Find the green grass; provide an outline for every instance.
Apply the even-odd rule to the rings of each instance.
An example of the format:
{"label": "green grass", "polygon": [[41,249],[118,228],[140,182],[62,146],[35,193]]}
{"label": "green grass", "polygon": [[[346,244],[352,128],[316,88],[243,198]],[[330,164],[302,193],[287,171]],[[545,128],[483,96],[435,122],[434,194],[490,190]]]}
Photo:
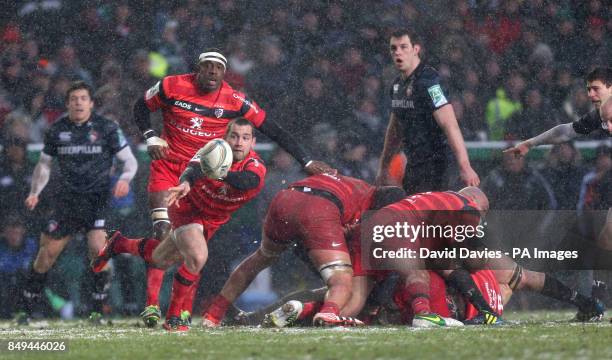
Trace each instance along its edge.
{"label": "green grass", "polygon": [[47,324],[34,324],[27,328],[14,328],[8,322],[0,323],[0,340],[51,339],[67,340],[69,351],[59,353],[11,353],[0,349],[0,359],[46,359],[50,358],[73,359],[233,359],[424,359],[495,359],[499,358],[546,359],[612,359],[612,325],[607,320],[598,324],[582,324],[568,322],[573,314],[557,312],[506,314],[510,324],[497,327],[472,327],[449,329],[415,330],[403,327],[383,327],[356,329],[287,329],[279,330],[231,327],[212,330],[202,330],[197,325],[188,333],[167,333],[159,328],[152,330],[140,327],[137,320],[115,321],[113,326],[90,327],[84,322],[54,322]]}

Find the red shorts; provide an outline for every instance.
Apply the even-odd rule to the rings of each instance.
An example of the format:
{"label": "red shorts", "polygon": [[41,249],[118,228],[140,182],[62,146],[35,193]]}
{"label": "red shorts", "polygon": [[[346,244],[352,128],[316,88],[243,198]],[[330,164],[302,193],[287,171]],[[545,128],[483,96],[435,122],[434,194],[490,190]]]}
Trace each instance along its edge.
{"label": "red shorts", "polygon": [[203,226],[203,231],[205,239],[208,242],[213,236],[220,226],[224,224],[226,221],[218,222],[212,221],[204,217],[199,210],[199,209],[194,206],[189,199],[189,197],[185,197],[179,201],[180,207],[175,206],[169,207],[169,215],[173,229],[176,229],[182,226],[190,224],[199,224]]}
{"label": "red shorts", "polygon": [[154,192],[165,191],[172,187],[178,186],[180,176],[187,166],[189,162],[170,162],[172,161],[161,159],[163,160],[152,160],[150,164],[150,170],[148,188],[148,192],[152,193]]}
{"label": "red shorts", "polygon": [[298,241],[302,243],[306,250],[332,250],[344,252],[348,254],[348,250],[345,239],[340,210],[332,201],[318,196],[301,192],[296,190],[287,189],[279,192],[274,198],[269,207],[264,224],[264,232],[267,238],[278,244],[289,244],[293,241]]}

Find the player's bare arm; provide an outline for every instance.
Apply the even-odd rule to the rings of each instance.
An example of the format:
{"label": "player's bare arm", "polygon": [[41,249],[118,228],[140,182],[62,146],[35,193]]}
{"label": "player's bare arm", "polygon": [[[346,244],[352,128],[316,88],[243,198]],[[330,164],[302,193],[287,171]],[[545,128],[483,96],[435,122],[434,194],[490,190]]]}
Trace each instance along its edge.
{"label": "player's bare arm", "polygon": [[391,114],[385,137],[382,155],[381,154],[380,166],[376,181],[376,185],[387,185],[388,181],[387,176],[389,165],[393,156],[400,152],[403,140],[403,131],[400,123],[394,114]]}
{"label": "player's bare arm", "polygon": [[[168,145],[166,141],[158,136],[155,130],[151,129],[150,112],[146,105],[144,99],[138,99],[134,105],[133,111],[135,122],[145,139],[147,147],[147,151],[153,160],[157,160],[166,158],[168,151]],[[159,86],[163,86],[160,83]]]}
{"label": "player's bare arm", "polygon": [[32,210],[37,206],[39,199],[40,194],[47,184],[50,176],[51,166],[52,157],[48,155],[43,152],[41,152],[39,161],[38,162],[34,169],[33,174],[30,193],[26,199],[25,202],[27,209]]}
{"label": "player's bare arm", "polygon": [[471,166],[462,134],[460,129],[452,106],[448,105],[440,108],[433,113],[434,118],[447,137],[449,145],[455,155],[460,171],[460,177],[466,186],[479,186],[480,180],[477,174]]}
{"label": "player's bare arm", "polygon": [[515,146],[504,151],[504,153],[511,153],[518,157],[526,156],[530,149],[536,146],[550,144],[557,144],[569,141],[577,137],[578,136],[571,123],[565,123],[554,127],[534,137],[521,142],[515,145]]}

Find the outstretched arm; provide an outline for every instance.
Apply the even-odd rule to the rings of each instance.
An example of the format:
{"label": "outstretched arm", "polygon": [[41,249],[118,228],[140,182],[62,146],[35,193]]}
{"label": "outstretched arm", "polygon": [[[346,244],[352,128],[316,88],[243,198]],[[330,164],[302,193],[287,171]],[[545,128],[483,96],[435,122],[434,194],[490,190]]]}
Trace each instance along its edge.
{"label": "outstretched arm", "polygon": [[519,157],[524,156],[528,153],[530,149],[536,146],[550,144],[557,144],[569,141],[577,137],[578,135],[575,130],[572,123],[567,123],[558,125],[536,136],[519,143],[513,147],[503,151],[506,153],[511,153]]}

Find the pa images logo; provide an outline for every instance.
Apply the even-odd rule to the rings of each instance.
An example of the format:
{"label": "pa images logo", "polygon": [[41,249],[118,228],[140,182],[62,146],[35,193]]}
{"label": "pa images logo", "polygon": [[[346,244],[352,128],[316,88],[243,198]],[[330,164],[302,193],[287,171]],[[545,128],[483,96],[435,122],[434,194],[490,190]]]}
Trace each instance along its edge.
{"label": "pa images logo", "polygon": [[448,103],[448,102],[439,84],[434,85],[428,88],[428,92],[430,96],[435,107],[439,107]]}

